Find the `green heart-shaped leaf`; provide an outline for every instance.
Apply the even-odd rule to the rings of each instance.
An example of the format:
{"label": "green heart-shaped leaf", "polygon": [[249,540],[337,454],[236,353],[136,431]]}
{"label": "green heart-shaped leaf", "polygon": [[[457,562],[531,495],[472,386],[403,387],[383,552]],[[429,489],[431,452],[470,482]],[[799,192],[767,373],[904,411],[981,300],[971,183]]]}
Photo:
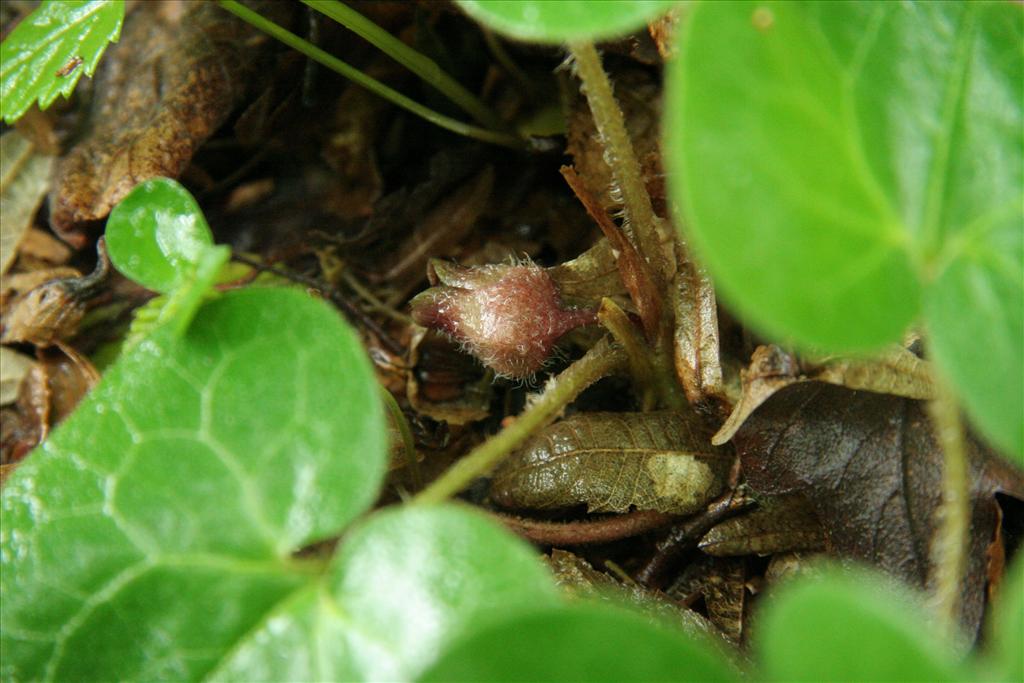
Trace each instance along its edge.
{"label": "green heart-shaped leaf", "polygon": [[1014,3],[757,3],[708,3],[695,9],[682,40],[682,54],[670,67],[667,85],[667,158],[673,195],[685,212],[690,239],[713,274],[723,295],[754,325],[777,339],[832,352],[865,351],[897,339],[922,310],[935,359],[957,388],[970,414],[997,445],[1024,463],[1024,50],[1024,12]]}
{"label": "green heart-shaped leaf", "polygon": [[603,0],[596,2],[589,0],[457,0],[457,4],[468,14],[488,27],[515,38],[540,42],[559,43],[577,40],[596,40],[620,36],[637,29],[678,3],[674,0]]}

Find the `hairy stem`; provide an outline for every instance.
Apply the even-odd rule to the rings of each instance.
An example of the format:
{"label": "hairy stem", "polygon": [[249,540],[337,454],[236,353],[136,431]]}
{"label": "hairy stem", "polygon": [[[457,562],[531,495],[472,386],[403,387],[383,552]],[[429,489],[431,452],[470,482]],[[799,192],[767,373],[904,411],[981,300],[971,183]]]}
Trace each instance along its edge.
{"label": "hairy stem", "polygon": [[957,629],[962,579],[965,571],[970,518],[968,462],[964,429],[956,400],[946,384],[938,378],[938,397],[929,404],[931,417],[939,443],[943,451],[943,498],[939,513],[939,526],[932,550],[934,568],[935,599],[938,613],[951,635],[955,634]]}
{"label": "hairy stem", "polygon": [[622,193],[626,222],[624,226],[631,234],[638,251],[654,268],[663,284],[668,275],[667,262],[662,250],[657,220],[641,174],[641,170],[625,125],[623,114],[612,92],[612,87],[593,42],[575,42],[568,45],[575,62],[577,71],[613,176]]}
{"label": "hairy stem", "polygon": [[552,422],[563,408],[594,382],[625,367],[627,363],[626,354],[620,349],[603,339],[547,385],[542,393],[508,426],[457,462],[411,501],[415,503],[439,503],[463,490],[475,479],[488,473],[537,430]]}
{"label": "hairy stem", "polygon": [[417,51],[339,0],[302,0],[306,5],[336,21],[369,42],[424,81],[436,89],[479,122],[489,128],[498,129],[503,127],[501,121],[486,105],[450,76],[433,60]]}
{"label": "hairy stem", "polygon": [[508,133],[481,128],[450,118],[420,104],[364,73],[244,6],[235,0],[217,0],[220,6],[255,27],[364,88],[400,107],[442,128],[461,135],[493,144],[519,149],[526,147],[524,141]]}

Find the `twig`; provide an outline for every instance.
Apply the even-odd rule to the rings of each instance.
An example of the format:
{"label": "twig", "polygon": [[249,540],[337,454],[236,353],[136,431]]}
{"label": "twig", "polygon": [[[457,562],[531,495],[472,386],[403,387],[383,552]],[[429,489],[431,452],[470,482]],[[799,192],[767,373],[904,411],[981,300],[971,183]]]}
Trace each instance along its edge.
{"label": "twig", "polygon": [[685,552],[695,546],[702,536],[714,526],[748,508],[755,504],[753,500],[747,496],[745,489],[741,486],[730,490],[710,503],[704,511],[674,526],[665,537],[657,544],[655,553],[636,575],[636,581],[650,588],[661,588],[660,584],[668,573],[681,558]]}
{"label": "twig", "polygon": [[627,363],[625,352],[611,345],[607,339],[602,339],[582,357],[550,382],[543,391],[516,420],[500,432],[486,441],[456,463],[422,492],[412,499],[415,503],[439,503],[463,490],[476,478],[487,474],[533,433],[553,421],[565,406],[573,400],[586,388],[598,380],[625,367]]}
{"label": "twig", "polygon": [[537,520],[496,513],[492,513],[510,530],[532,542],[545,545],[566,546],[606,543],[636,536],[668,525],[677,517],[655,511],[636,511],[592,520],[568,522],[554,522]]}

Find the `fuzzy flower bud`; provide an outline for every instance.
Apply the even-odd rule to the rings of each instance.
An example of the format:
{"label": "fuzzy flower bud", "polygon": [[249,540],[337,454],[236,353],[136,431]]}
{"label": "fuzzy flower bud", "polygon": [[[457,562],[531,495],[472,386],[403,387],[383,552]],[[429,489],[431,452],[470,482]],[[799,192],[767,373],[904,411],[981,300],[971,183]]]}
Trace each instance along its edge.
{"label": "fuzzy flower bud", "polygon": [[411,302],[413,318],[418,324],[436,329],[450,336],[500,376],[524,379],[539,370],[551,354],[556,341],[569,330],[596,322],[593,310],[564,308],[558,289],[546,270],[532,263],[509,265],[497,264],[474,267],[464,267],[432,259],[427,273],[433,287],[416,296]]}

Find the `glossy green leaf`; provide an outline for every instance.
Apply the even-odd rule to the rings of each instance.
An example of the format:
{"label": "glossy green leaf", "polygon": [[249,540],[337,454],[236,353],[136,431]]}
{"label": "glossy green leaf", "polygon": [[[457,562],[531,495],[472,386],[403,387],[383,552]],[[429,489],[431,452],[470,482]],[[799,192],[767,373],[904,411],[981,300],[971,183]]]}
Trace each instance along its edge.
{"label": "glossy green leaf", "polygon": [[754,632],[754,647],[762,664],[761,674],[769,680],[786,681],[962,681],[964,674],[952,657],[950,649],[936,630],[934,618],[926,611],[923,603],[893,582],[865,571],[852,572],[830,569],[819,576],[799,578],[783,586],[763,604]]}
{"label": "glossy green leaf", "polygon": [[10,33],[0,46],[0,114],[8,124],[17,119],[37,100],[42,109],[48,108],[58,94],[68,97],[83,74],[91,77],[108,43],[118,40],[124,16],[124,0],[46,0]]}
{"label": "glossy green leaf", "polygon": [[323,581],[298,599],[281,605],[212,676],[217,680],[259,681],[337,680],[396,681],[413,679],[456,639],[490,625],[527,606],[554,605],[557,595],[553,580],[532,549],[477,512],[453,506],[428,506],[388,510],[376,515],[347,535]]}
{"label": "glossy green leaf", "polygon": [[689,638],[676,628],[656,622],[641,614],[605,604],[580,602],[566,607],[533,610],[471,634],[446,652],[421,680],[442,683],[461,681],[489,682],[600,681],[638,682],[661,681],[738,681],[738,675],[730,668],[724,655],[705,641]]}
{"label": "glossy green leaf", "polygon": [[991,616],[988,635],[989,651],[988,665],[993,668],[999,681],[1024,681],[1024,657],[1021,646],[1024,641],[1024,556],[1018,556],[1016,560],[1008,569]]}
{"label": "glossy green leaf", "polygon": [[177,288],[192,272],[201,259],[201,255],[213,246],[212,234],[198,205],[190,193],[176,181],[166,178],[155,178],[139,184],[111,211],[106,228],[106,244],[112,263],[123,274],[148,288],[161,293],[167,293]]}
{"label": "glossy green leaf", "polygon": [[968,410],[998,445],[1024,460],[1024,66],[1024,12],[1014,3],[758,3],[706,3],[694,11],[682,41],[683,52],[669,70],[667,89],[667,145],[673,195],[684,210],[690,238],[711,271],[723,295],[754,325],[777,339],[834,352],[867,350],[896,339],[923,309],[938,361],[963,395]]}
{"label": "glossy green leaf", "polygon": [[458,5],[469,15],[488,27],[515,38],[540,42],[559,43],[577,40],[597,40],[622,36],[643,26],[678,2],[674,0],[604,0],[597,2],[588,0],[456,0]]}
{"label": "glossy green leaf", "polygon": [[318,574],[314,564],[291,557],[297,549],[338,532],[375,500],[385,469],[385,425],[373,375],[358,338],[326,305],[296,290],[254,288],[231,292],[203,306],[184,336],[158,331],[124,354],[65,423],[13,473],[0,495],[0,577],[3,680],[175,680],[199,678],[218,663],[281,604],[296,598]]}

